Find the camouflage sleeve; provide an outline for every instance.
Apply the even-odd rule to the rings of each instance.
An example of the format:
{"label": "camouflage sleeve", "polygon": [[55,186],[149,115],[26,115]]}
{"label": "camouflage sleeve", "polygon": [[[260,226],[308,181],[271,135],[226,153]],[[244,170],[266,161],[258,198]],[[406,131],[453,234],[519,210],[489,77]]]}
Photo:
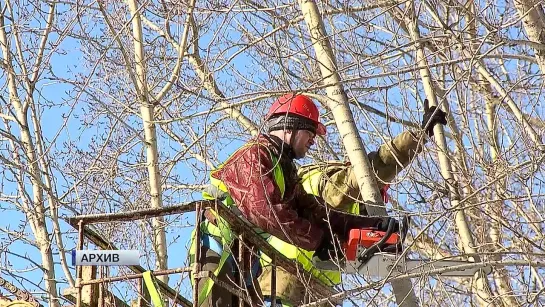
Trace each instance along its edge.
{"label": "camouflage sleeve", "polygon": [[422,149],[421,143],[419,143],[419,139],[412,131],[407,131],[402,133],[386,144],[383,144],[378,151],[371,152],[368,156],[374,171],[378,178],[379,189],[386,183],[392,181],[397,174],[403,170]]}
{"label": "camouflage sleeve", "polygon": [[331,206],[339,210],[348,211],[350,206],[357,201],[358,197],[360,196],[359,189],[357,182],[350,177],[355,178],[351,166],[347,164],[347,165],[333,167],[328,170],[328,168],[326,168],[322,175],[321,182],[322,187],[319,190],[322,198]]}
{"label": "camouflage sleeve", "polygon": [[[419,140],[413,132],[407,131],[399,135],[387,144],[383,144],[378,151],[370,152],[368,156],[375,173],[379,179],[378,184],[380,189],[387,182],[391,181],[403,168],[407,166],[417,153],[418,154],[422,149]],[[352,167],[347,165],[343,167],[337,167],[334,171],[324,172],[324,177],[322,180],[321,197],[330,205],[340,210],[346,211],[348,207],[360,198],[360,193],[358,184]]]}

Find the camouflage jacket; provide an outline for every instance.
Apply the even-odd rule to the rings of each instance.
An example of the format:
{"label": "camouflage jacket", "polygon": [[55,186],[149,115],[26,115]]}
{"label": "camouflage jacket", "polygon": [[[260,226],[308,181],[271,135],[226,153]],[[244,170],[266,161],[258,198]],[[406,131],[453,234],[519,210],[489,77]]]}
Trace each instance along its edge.
{"label": "camouflage jacket", "polygon": [[[322,176],[318,190],[321,198],[325,200],[329,205],[342,211],[346,211],[352,204],[360,199],[360,190],[350,163],[346,163],[336,162],[321,163],[302,166],[299,171],[300,176],[317,168],[322,169]],[[376,175],[378,187],[381,188],[387,183],[393,180],[396,175],[403,170],[422,149],[422,143],[413,132],[407,131],[400,134],[391,141],[383,145],[376,151],[369,153],[368,157]]]}

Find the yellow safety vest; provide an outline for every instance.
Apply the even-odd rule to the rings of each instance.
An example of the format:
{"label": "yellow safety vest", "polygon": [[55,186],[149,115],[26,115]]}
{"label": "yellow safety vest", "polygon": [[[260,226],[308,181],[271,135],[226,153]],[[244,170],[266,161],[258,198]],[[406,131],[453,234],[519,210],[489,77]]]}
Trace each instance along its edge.
{"label": "yellow safety vest", "polygon": [[[210,210],[216,219],[217,226],[206,220],[201,223],[199,228],[203,233],[220,239],[223,246],[223,250],[217,268],[213,273],[216,277],[231,254],[228,251],[235,237],[232,232],[228,223],[212,209]],[[274,165],[273,174],[274,179],[281,192],[281,197],[284,198],[285,186],[284,174],[277,157],[267,148],[271,157],[272,163]],[[210,176],[211,184],[228,196],[222,202],[229,208],[233,208],[237,206],[229,194],[226,185],[220,180],[212,177],[212,174],[222,168],[224,164],[222,164],[217,169],[212,171]],[[199,293],[199,300],[198,305],[199,307],[210,294],[214,283],[209,277]],[[192,237],[190,249],[190,262],[193,263],[196,249],[195,234],[196,228],[192,233]],[[268,239],[271,235],[259,228],[255,227],[254,230],[265,239]],[[204,190],[202,194],[204,199],[211,200],[216,198]],[[240,150],[258,143],[247,143],[230,156],[234,155]],[[193,272],[191,282],[193,285]]]}
{"label": "yellow safety vest", "polygon": [[[317,278],[326,285],[330,286],[334,286],[341,283],[341,274],[339,270],[322,270],[315,268],[312,262],[314,251],[310,251],[299,248],[298,247],[271,235],[267,242],[287,257],[298,261],[303,268]],[[306,192],[318,196],[320,195],[319,191],[320,181],[322,180],[323,170],[319,167],[315,167],[301,174],[302,184]],[[359,214],[360,212],[358,203],[353,203],[347,212],[354,214]],[[270,257],[263,256],[265,262],[262,264],[267,265],[271,262]]]}

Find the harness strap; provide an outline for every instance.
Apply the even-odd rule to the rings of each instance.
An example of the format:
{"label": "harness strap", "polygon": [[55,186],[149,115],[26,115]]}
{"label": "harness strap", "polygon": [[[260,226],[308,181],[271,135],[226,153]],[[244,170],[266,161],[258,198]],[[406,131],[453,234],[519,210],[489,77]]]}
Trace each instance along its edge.
{"label": "harness strap", "polygon": [[[214,251],[221,255],[218,266],[213,273],[216,278],[231,255],[228,251],[235,238],[232,233],[229,224],[218,214],[214,210],[210,209],[211,214],[215,216],[216,225],[206,221],[198,227],[203,233],[221,238],[222,244],[221,253],[215,250]],[[223,202],[226,206],[237,213],[239,217],[244,218],[229,194],[228,196],[228,189],[222,181],[210,176],[211,184],[219,191],[203,191],[203,199],[217,199],[217,197],[222,191]],[[281,193],[281,197],[284,197],[285,189],[285,180],[282,168],[278,165],[278,160],[268,147],[264,147],[268,150],[274,166],[273,170],[273,174],[275,182],[278,186]],[[212,279],[208,278],[199,293],[198,305],[200,306],[210,294],[214,283]],[[261,229],[254,227],[254,230],[266,240],[270,235]],[[256,141],[245,145],[238,149],[232,156],[242,149],[255,145],[260,145]],[[252,273],[259,270],[259,266],[256,268],[252,267]],[[222,163],[216,171],[223,167]],[[210,244],[211,249],[213,250]]]}
{"label": "harness strap", "polygon": [[155,277],[151,274],[153,272],[151,271],[147,271],[143,273],[143,279],[151,299],[154,306],[155,307],[165,307],[162,299],[157,289],[155,281]]}

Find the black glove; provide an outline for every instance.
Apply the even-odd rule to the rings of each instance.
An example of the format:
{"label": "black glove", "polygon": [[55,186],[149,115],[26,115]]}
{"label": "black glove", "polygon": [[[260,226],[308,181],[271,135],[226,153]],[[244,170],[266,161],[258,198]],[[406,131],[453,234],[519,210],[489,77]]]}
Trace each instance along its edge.
{"label": "black glove", "polygon": [[320,244],[314,253],[314,257],[318,257],[322,261],[327,261],[332,259],[335,255],[335,250],[338,256],[342,256],[342,251],[341,247],[337,239],[331,237],[328,229],[324,234],[323,238]]}
{"label": "black glove", "polygon": [[426,98],[424,101],[424,112],[422,124],[421,128],[422,127],[430,137],[434,135],[433,129],[435,125],[439,123],[445,125],[447,124],[446,116],[446,112],[443,111],[435,106],[429,107],[429,103]]}

